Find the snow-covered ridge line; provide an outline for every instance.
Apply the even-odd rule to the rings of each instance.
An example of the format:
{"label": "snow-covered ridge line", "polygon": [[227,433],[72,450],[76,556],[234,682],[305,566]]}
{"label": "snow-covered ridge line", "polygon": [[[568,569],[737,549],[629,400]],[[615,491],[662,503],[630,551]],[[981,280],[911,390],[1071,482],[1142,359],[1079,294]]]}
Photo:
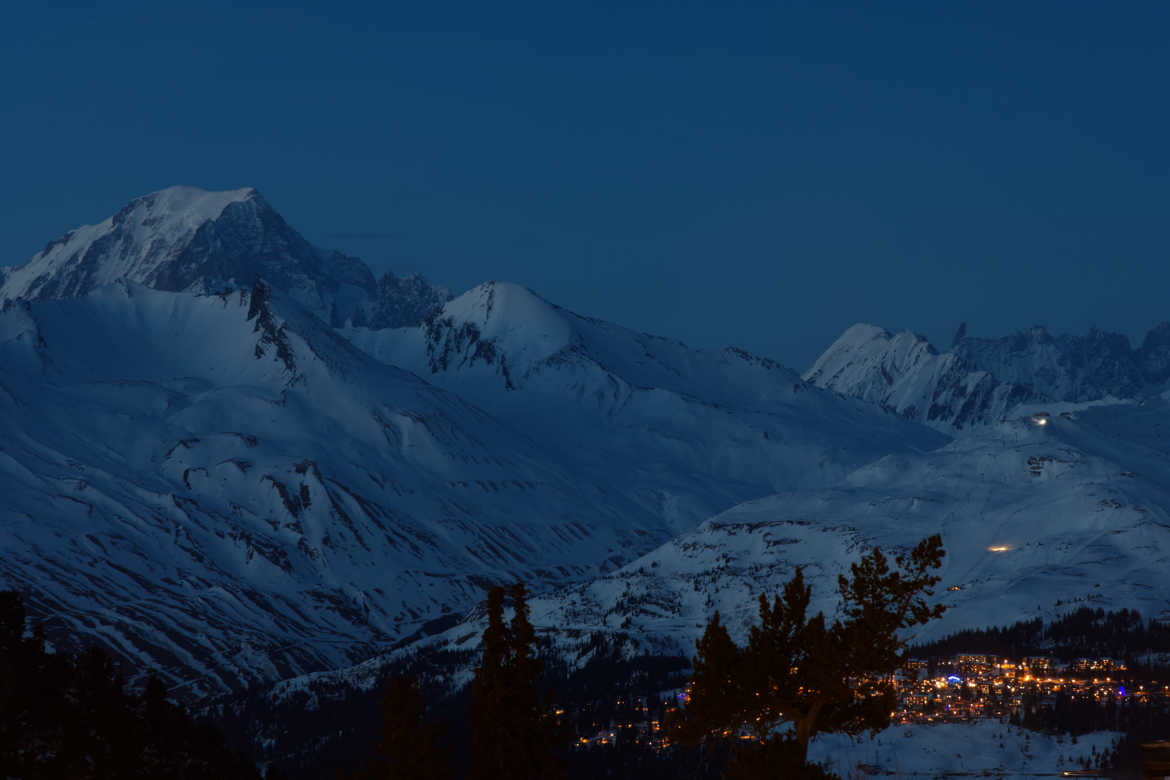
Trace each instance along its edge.
{"label": "snow-covered ridge line", "polygon": [[866,401],[946,431],[996,423],[1008,417],[1022,403],[1052,401],[1082,402],[1112,397],[1129,398],[1160,390],[1170,378],[1170,322],[1150,330],[1140,347],[1132,350],[1126,337],[1091,329],[1085,336],[1051,335],[1042,327],[996,339],[969,337],[961,326],[950,349],[940,354],[922,336],[906,331],[894,335],[881,328],[861,323],[847,329],[804,374],[804,378],[817,386]]}

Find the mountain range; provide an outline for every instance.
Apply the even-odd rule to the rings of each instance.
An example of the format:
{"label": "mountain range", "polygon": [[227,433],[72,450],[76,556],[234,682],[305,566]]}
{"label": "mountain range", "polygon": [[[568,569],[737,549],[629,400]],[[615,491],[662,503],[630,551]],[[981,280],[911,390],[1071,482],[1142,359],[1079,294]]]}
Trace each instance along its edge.
{"label": "mountain range", "polygon": [[[488,585],[523,578],[536,590],[532,618],[552,646],[582,663],[599,635],[637,651],[687,655],[715,608],[738,638],[752,619],[756,594],[775,590],[802,565],[823,610],[835,609],[834,577],[870,545],[895,551],[937,531],[948,550],[939,597],[950,609],[922,638],[1090,605],[1133,608],[1162,617],[1170,584],[1170,446],[1170,324],[1156,326],[1137,349],[1119,335],[1054,336],[1039,328],[993,340],[960,333],[945,352],[916,335],[859,323],[848,330],[803,374],[739,349],[701,349],[570,312],[519,285],[490,280],[456,297],[416,276],[376,275],[360,260],[311,246],[252,189],[216,193],[175,187],[137,199],[100,224],[71,231],[21,265],[0,272],[0,587],[20,588],[55,644],[96,642],[161,674],[190,699],[265,685],[271,697],[321,697],[375,684],[379,672],[405,656],[474,649],[484,618],[477,606]],[[450,671],[452,683],[467,678],[467,665]]]}
{"label": "mountain range", "polygon": [[216,193],[176,187],[137,199],[108,220],[69,232],[19,267],[5,269],[0,295],[0,492],[0,583],[23,590],[34,613],[49,616],[48,637],[58,643],[99,642],[143,667],[153,667],[194,698],[351,663],[463,614],[491,583],[523,578],[541,590],[604,575],[734,505],[782,490],[828,486],[875,457],[938,447],[946,436],[857,400],[811,386],[790,370],[737,349],[706,351],[573,314],[516,285],[488,282],[456,298],[416,277],[375,277],[361,261],[310,246],[252,189]]}

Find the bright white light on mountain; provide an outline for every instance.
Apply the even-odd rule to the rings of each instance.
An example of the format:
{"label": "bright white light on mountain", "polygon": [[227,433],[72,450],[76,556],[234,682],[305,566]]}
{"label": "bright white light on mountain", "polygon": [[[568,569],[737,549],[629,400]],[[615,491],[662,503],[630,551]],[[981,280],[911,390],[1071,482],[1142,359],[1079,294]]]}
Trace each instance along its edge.
{"label": "bright white light on mountain", "polygon": [[1036,425],[1040,426],[1044,426],[1048,424],[1048,418],[1039,418],[1035,420]]}
{"label": "bright white light on mountain", "polygon": [[1006,545],[994,545],[988,547],[988,551],[997,553],[1004,552],[1010,550],[1010,547]]}

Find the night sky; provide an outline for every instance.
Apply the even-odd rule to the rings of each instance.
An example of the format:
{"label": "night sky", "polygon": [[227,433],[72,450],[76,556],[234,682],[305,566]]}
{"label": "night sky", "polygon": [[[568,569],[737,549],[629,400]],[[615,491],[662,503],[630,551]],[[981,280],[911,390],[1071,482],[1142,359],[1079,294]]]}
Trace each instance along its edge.
{"label": "night sky", "polygon": [[1170,315],[1167,196],[1170,189],[1170,2],[837,3],[307,2],[260,8],[211,0],[194,4],[112,1],[74,5],[57,2],[8,4],[0,31],[0,264],[18,264],[69,228],[104,219],[131,198],[175,183],[222,189],[253,185],[312,242],[358,255],[380,270],[416,271],[459,292],[488,278],[519,282],[569,309],[703,346],[739,345],[803,370],[845,327],[857,321],[917,330],[944,347],[963,319],[973,335],[997,335],[1043,322],[1055,331],[1116,330],[1135,338]]}

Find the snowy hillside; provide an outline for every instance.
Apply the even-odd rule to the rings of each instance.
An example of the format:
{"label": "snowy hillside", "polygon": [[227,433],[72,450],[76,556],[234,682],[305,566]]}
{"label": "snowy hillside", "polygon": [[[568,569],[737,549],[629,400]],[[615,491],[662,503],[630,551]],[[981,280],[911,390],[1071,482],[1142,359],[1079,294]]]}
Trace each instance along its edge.
{"label": "snowy hillside", "polygon": [[806,385],[791,369],[736,349],[704,350],[568,312],[518,285],[488,281],[452,301],[420,327],[389,330],[354,328],[343,331],[351,341],[382,361],[405,368],[468,399],[562,453],[585,473],[600,474],[634,496],[647,511],[667,516],[679,533],[732,504],[784,489],[831,484],[853,468],[890,452],[937,447],[946,440],[901,419]]}
{"label": "snowy hillside", "polygon": [[365,356],[293,303],[264,288],[212,296],[161,292],[121,282],[70,300],[7,303],[0,318],[0,584],[25,590],[35,613],[56,615],[50,637],[101,639],[147,665],[158,664],[211,690],[359,660],[430,619],[478,600],[484,583],[518,577],[548,584],[600,571],[667,537],[664,525],[619,495],[563,471],[549,453],[452,395]]}
{"label": "snowy hillside", "polygon": [[836,602],[836,577],[867,548],[904,549],[927,535],[940,532],[947,551],[938,598],[949,607],[945,617],[923,629],[920,640],[959,630],[1057,614],[1083,605],[1134,608],[1151,617],[1168,617],[1165,594],[1170,588],[1170,452],[1163,435],[1170,423],[1170,404],[1161,399],[1143,406],[1124,404],[1089,408],[1039,427],[1026,420],[1001,425],[926,454],[890,457],[861,468],[833,489],[777,495],[734,508],[612,574],[552,597],[533,610],[546,626],[601,626],[672,638],[687,652],[713,610],[719,609],[730,627],[741,631],[755,616],[754,595],[775,590],[802,564],[821,608],[831,613]]}
{"label": "snowy hillside", "polygon": [[978,776],[1015,780],[1059,776],[1061,772],[1081,770],[1085,765],[1096,768],[1122,734],[1115,732],[1098,732],[1082,735],[1074,742],[1070,736],[1031,732],[994,721],[984,721],[979,723],[893,726],[871,738],[867,735],[851,738],[843,734],[819,735],[810,745],[810,761],[820,763],[845,778],[888,777],[943,778]]}
{"label": "snowy hillside", "polygon": [[[569,586],[533,599],[532,621],[570,660],[586,650],[597,632],[621,639],[637,652],[689,655],[715,609],[735,639],[742,641],[756,616],[758,594],[778,592],[799,564],[813,590],[813,608],[832,614],[837,604],[836,577],[875,544],[892,553],[939,532],[947,552],[936,597],[949,608],[942,619],[920,629],[913,639],[924,641],[958,631],[1062,614],[1083,606],[1136,609],[1149,618],[1170,619],[1165,595],[1170,589],[1170,400],[1162,398],[1147,402],[1059,408],[1049,424],[1038,427],[1027,417],[968,435],[932,453],[892,456],[855,470],[837,487],[785,493],[737,506],[625,566],[588,583]],[[376,684],[379,669],[408,653],[474,650],[484,627],[484,616],[474,612],[464,623],[357,668],[284,683],[272,692],[277,699],[299,690],[321,692]],[[465,682],[471,672],[464,668],[451,681]]]}
{"label": "snowy hillside", "polygon": [[1051,335],[1042,327],[996,339],[968,337],[963,326],[950,350],[939,354],[924,338],[908,331],[895,335],[869,324],[852,325],[805,373],[804,378],[816,386],[861,399],[945,431],[1001,422],[1022,402],[1065,401],[1079,402],[1114,398],[1133,398],[1161,388],[1170,376],[1170,324],[1165,323],[1150,331],[1138,349],[1132,349],[1126,336],[1092,330],[1085,336]]}
{"label": "snowy hillside", "polygon": [[381,328],[415,323],[450,297],[446,290],[428,285],[417,277],[401,278],[389,273],[379,281],[361,260],[311,246],[252,188],[214,193],[190,187],[173,187],[138,198],[100,224],[80,227],[52,242],[23,266],[11,268],[0,279],[0,300],[63,298],[82,295],[120,279],[167,291],[217,291],[226,286],[250,285],[258,275],[333,325],[352,319]]}

